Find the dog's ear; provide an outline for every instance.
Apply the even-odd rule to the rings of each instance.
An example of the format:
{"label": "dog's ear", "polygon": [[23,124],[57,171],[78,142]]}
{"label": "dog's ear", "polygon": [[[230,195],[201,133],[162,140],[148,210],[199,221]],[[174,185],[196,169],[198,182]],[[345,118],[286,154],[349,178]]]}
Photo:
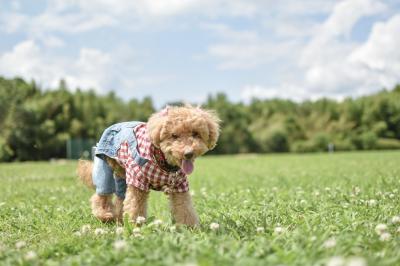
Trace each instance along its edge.
{"label": "dog's ear", "polygon": [[197,107],[197,111],[198,109],[203,115],[206,120],[206,121],[208,128],[209,136],[207,145],[209,150],[212,150],[216,145],[220,132],[220,123],[221,121],[215,111],[202,109],[199,107]]}
{"label": "dog's ear", "polygon": [[167,107],[158,113],[153,114],[149,119],[147,124],[150,140],[156,147],[160,146],[162,130],[165,124],[166,118],[167,120],[168,111],[168,107]]}

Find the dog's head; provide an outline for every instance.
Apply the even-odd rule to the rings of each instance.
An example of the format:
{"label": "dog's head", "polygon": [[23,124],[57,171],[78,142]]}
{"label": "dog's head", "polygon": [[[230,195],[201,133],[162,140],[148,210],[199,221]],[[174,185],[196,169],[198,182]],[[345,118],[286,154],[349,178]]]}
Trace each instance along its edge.
{"label": "dog's head", "polygon": [[180,167],[186,174],[190,174],[194,168],[193,163],[195,159],[215,147],[219,134],[219,125],[220,121],[215,112],[187,105],[182,107],[167,107],[161,111],[152,115],[149,120],[147,125],[150,139],[153,145],[160,148],[169,164]]}

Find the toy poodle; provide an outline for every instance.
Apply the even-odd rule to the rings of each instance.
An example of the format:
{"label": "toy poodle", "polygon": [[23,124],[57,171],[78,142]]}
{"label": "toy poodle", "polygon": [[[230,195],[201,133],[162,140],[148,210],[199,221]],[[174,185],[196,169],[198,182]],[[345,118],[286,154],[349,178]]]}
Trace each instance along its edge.
{"label": "toy poodle", "polygon": [[[198,217],[192,204],[187,176],[193,172],[195,159],[215,147],[219,136],[219,125],[220,121],[215,112],[187,105],[180,107],[167,107],[151,116],[147,123],[139,122],[125,122],[112,125],[104,131],[96,147],[94,161],[79,160],[78,169],[78,175],[85,184],[96,189],[96,193],[91,198],[91,206],[93,215],[104,222],[115,221],[121,222],[123,215],[128,215],[130,221],[135,223],[138,217],[146,217],[147,201],[150,190],[162,191],[169,196],[173,219],[176,223],[191,226],[199,225]],[[117,195],[113,203],[113,194]]]}

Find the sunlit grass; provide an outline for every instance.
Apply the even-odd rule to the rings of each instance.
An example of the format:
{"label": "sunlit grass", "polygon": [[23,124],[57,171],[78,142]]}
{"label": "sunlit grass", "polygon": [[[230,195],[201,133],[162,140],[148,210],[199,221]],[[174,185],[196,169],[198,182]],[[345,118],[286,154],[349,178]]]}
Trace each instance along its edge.
{"label": "sunlit grass", "polygon": [[400,261],[400,195],[400,152],[370,152],[360,153],[295,155],[235,156],[205,157],[198,160],[194,174],[190,178],[191,190],[202,225],[200,229],[190,230],[175,227],[171,222],[166,197],[161,193],[151,193],[148,223],[139,229],[127,224],[123,227],[102,224],[91,216],[88,201],[92,192],[76,182],[75,171],[75,162],[53,163],[26,163],[0,164],[0,264],[11,265],[19,264],[110,265],[119,263],[123,265],[175,265],[179,264],[208,265],[321,265],[338,262],[344,265],[358,262],[362,265],[398,265]]}

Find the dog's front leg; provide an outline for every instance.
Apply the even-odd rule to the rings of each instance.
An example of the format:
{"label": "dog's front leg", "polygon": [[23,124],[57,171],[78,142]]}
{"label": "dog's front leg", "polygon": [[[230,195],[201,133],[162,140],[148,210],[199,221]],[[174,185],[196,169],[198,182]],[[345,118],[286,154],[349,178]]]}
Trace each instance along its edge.
{"label": "dog's front leg", "polygon": [[199,220],[195,210],[194,209],[191,198],[190,194],[187,192],[183,192],[185,193],[171,193],[169,196],[172,214],[173,218],[177,224],[182,224],[187,225],[192,227],[200,225],[199,224]]}
{"label": "dog's front leg", "polygon": [[147,208],[147,203],[148,195],[149,193],[141,190],[133,186],[129,186],[127,187],[126,196],[123,205],[124,215],[127,214],[131,222],[135,223],[137,218],[137,217],[141,216],[146,218]]}

